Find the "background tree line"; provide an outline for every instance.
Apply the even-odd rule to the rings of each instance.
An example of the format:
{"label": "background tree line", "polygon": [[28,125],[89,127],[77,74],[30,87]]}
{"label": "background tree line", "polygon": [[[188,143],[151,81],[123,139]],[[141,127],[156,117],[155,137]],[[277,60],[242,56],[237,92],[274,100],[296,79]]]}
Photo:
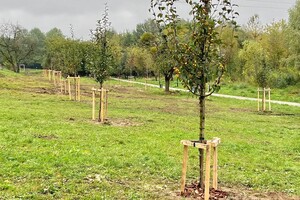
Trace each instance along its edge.
{"label": "background tree line", "polygon": [[[299,22],[300,12],[300,1],[298,0],[294,8],[290,9],[289,14],[289,20],[276,22],[266,25],[261,24],[258,15],[252,16],[246,25],[240,26],[234,33],[229,25],[225,27],[220,27],[219,31],[226,45],[222,47],[222,51],[225,55],[226,69],[224,78],[228,81],[243,81],[264,87],[278,87],[282,88],[292,85],[300,84],[300,40],[298,39],[300,35],[300,26]],[[89,65],[91,56],[98,56],[92,53],[96,50],[92,39],[87,41],[76,39],[71,30],[71,37],[67,37],[62,34],[61,30],[55,28],[44,34],[40,29],[36,28],[29,31],[18,24],[5,23],[0,26],[0,64],[18,73],[20,64],[26,64],[27,67],[36,68],[46,68],[60,70],[66,75],[75,75],[79,74],[84,75],[92,73],[92,69]],[[110,44],[110,50],[113,59],[107,71],[109,75],[121,77],[135,76],[136,77],[163,77],[167,84],[176,72],[176,63],[168,54],[167,47],[163,41],[164,35],[169,33],[166,27],[157,27],[157,23],[150,19],[142,23],[137,25],[135,30],[122,33],[117,33],[111,27],[106,34]],[[178,35],[184,40],[192,25],[190,21],[181,21]]]}

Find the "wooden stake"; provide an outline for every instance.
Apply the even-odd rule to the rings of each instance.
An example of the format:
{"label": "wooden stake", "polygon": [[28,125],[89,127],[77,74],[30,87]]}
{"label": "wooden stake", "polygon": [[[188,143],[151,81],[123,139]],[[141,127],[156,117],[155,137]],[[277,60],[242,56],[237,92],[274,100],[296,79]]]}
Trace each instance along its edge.
{"label": "wooden stake", "polygon": [[188,146],[186,145],[184,145],[183,158],[182,170],[181,183],[181,194],[184,194],[185,189],[186,177],[187,170],[188,156]]}
{"label": "wooden stake", "polygon": [[78,76],[78,101],[82,100],[81,99],[80,90],[80,76]]}
{"label": "wooden stake", "polygon": [[68,79],[68,89],[69,99],[72,100],[71,91],[70,77],[68,75],[67,81]]}
{"label": "wooden stake", "polygon": [[51,80],[51,70],[48,70],[48,78],[50,82]]}
{"label": "wooden stake", "polygon": [[60,70],[59,75],[59,83],[61,83],[62,79],[62,72]]}
{"label": "wooden stake", "polygon": [[269,111],[271,111],[271,89],[269,87],[268,91],[269,101]]}
{"label": "wooden stake", "polygon": [[60,83],[61,93],[62,95],[63,91],[63,85],[64,84]]}
{"label": "wooden stake", "polygon": [[[55,73],[54,75],[55,71],[53,70],[52,70],[52,74],[51,78],[52,82],[54,78],[55,79]],[[56,80],[54,80],[54,81],[55,81]]]}
{"label": "wooden stake", "polygon": [[108,113],[108,90],[106,90],[105,93],[105,119],[107,119]]}
{"label": "wooden stake", "polygon": [[101,110],[100,113],[101,111],[100,122],[102,122],[104,121],[104,94],[103,87],[100,92],[101,98],[101,107],[100,105],[101,109],[100,107]]}
{"label": "wooden stake", "polygon": [[56,78],[57,74],[56,71],[53,71],[53,82],[56,87]]}
{"label": "wooden stake", "polygon": [[209,143],[206,148],[206,161],[205,165],[206,163],[205,174],[205,189],[204,198],[205,200],[209,200],[209,196],[210,184],[210,156],[211,144]]}
{"label": "wooden stake", "polygon": [[217,147],[213,147],[213,187],[216,191],[217,190],[218,184],[218,156]]}
{"label": "wooden stake", "polygon": [[263,111],[267,110],[266,109],[266,91],[264,87],[263,89]]}
{"label": "wooden stake", "polygon": [[64,91],[66,95],[67,93],[67,80],[64,80]]}
{"label": "wooden stake", "polygon": [[257,91],[258,93],[258,98],[257,96],[258,102],[257,100],[258,104],[258,112],[260,110],[260,106],[259,105],[260,101],[259,96],[260,98],[260,92],[259,87]]}
{"label": "wooden stake", "polygon": [[92,88],[92,120],[95,120],[95,90],[96,89]]}

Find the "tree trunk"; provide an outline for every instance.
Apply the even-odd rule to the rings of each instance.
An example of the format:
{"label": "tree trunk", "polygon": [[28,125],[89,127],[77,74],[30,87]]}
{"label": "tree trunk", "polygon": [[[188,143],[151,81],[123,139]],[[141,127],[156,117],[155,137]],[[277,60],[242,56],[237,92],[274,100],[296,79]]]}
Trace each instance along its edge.
{"label": "tree trunk", "polygon": [[20,71],[19,66],[17,65],[15,65],[13,66],[14,72],[19,73]]}
{"label": "tree trunk", "polygon": [[[200,125],[199,140],[201,143],[205,141],[205,102],[205,96],[206,86],[205,81],[202,81],[201,85],[199,89],[200,95],[199,100],[200,118]],[[199,180],[199,185],[203,190],[204,188],[204,151],[203,149],[199,149],[199,171],[200,175]]]}
{"label": "tree trunk", "polygon": [[168,92],[170,91],[169,87],[170,89],[170,80],[171,78],[167,75],[165,75],[165,92],[169,93]]}

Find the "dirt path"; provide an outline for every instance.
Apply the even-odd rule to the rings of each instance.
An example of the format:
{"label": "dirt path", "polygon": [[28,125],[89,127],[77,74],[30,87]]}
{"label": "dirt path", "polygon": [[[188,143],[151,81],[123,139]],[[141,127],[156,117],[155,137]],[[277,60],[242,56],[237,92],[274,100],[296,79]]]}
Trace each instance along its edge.
{"label": "dirt path", "polygon": [[[212,94],[212,96],[220,97],[224,98],[228,98],[240,100],[257,101],[257,98],[253,98],[237,96],[228,95],[220,94]],[[120,81],[125,82],[137,84],[149,86],[150,87],[154,87],[159,88],[159,86],[157,85],[152,84],[148,84],[140,82],[127,80],[115,78],[111,78],[111,79]],[[292,106],[300,107],[300,103],[291,102],[287,102],[281,101],[272,100],[270,101],[271,103],[278,104]],[[185,89],[175,88],[170,87],[170,90],[174,91],[189,92],[189,91]],[[269,101],[270,100],[266,100],[266,102],[269,102]]]}

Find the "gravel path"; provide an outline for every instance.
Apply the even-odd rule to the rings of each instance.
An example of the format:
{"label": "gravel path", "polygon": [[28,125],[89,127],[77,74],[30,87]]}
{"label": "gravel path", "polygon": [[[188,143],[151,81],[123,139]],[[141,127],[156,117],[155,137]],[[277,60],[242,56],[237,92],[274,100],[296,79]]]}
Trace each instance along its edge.
{"label": "gravel path", "polygon": [[[220,97],[224,98],[228,98],[241,100],[256,101],[257,101],[257,98],[253,98],[237,96],[228,95],[220,94],[212,94],[212,96]],[[115,78],[111,78],[111,79],[120,81],[125,82],[137,84],[144,85],[151,87],[154,87],[159,88],[159,86],[158,85],[142,83],[143,82],[138,82],[134,81],[121,79]],[[277,104],[293,106],[300,107],[300,103],[290,102],[279,101],[275,100],[271,100],[271,103],[273,103]],[[185,89],[175,88],[170,87],[170,90],[175,91],[189,92],[189,91]],[[267,99],[266,102],[269,102]]]}

